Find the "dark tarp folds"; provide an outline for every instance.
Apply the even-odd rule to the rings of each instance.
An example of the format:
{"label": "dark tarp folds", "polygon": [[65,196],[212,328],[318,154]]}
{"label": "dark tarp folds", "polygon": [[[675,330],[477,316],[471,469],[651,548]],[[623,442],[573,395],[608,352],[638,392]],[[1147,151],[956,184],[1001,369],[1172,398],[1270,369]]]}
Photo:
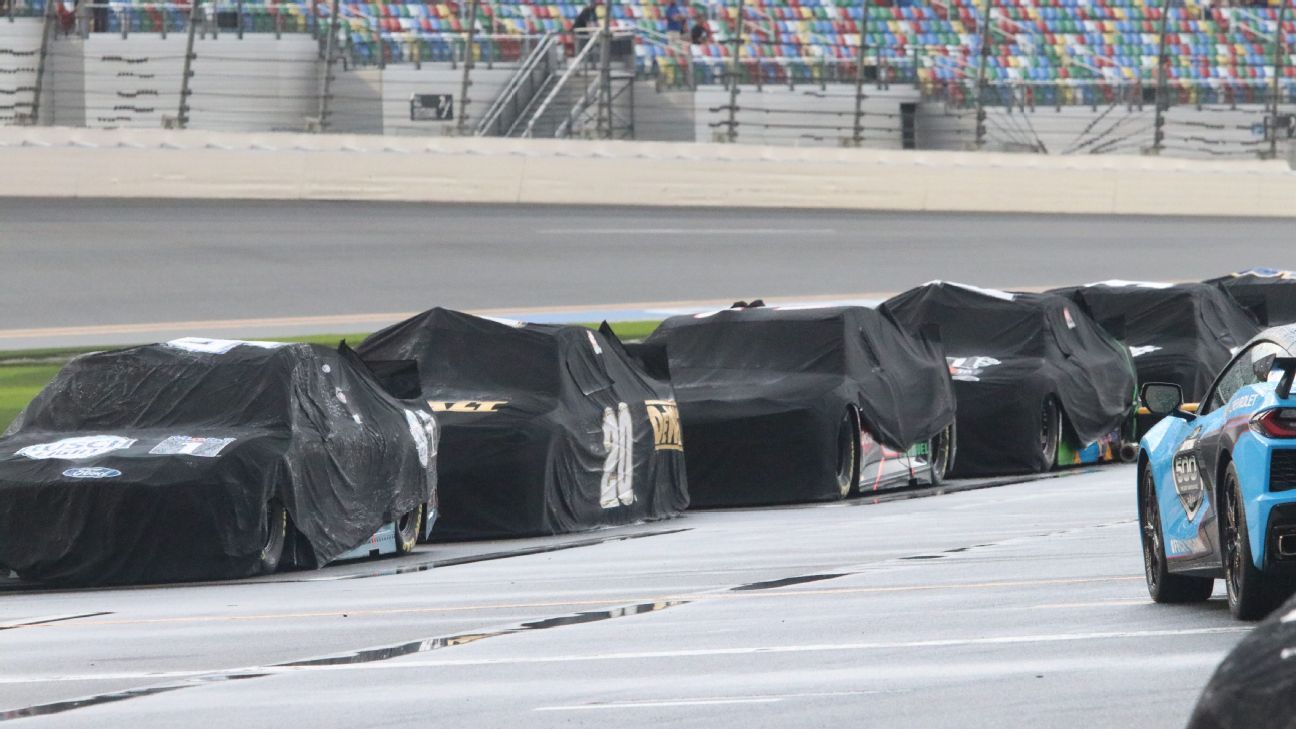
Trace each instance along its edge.
{"label": "dark tarp folds", "polygon": [[1277,609],[1236,645],[1220,664],[1203,691],[1188,723],[1188,729],[1291,729],[1296,723],[1296,671],[1291,667],[1296,656],[1296,621],[1291,621],[1296,607],[1296,597]]}
{"label": "dark tarp folds", "polygon": [[1201,283],[1172,284],[1112,281],[1081,286],[1056,289],[1050,292],[1065,296],[1083,307],[1093,319],[1127,344],[1133,356],[1140,383],[1163,382],[1179,384],[1188,402],[1196,402],[1203,397],[1216,375],[1230,360],[1235,351],[1259,331],[1257,324],[1230,296],[1217,287]]}
{"label": "dark tarp folds", "polygon": [[61,583],[96,584],[244,577],[255,572],[268,535],[267,504],[282,503],[301,538],[300,566],[320,566],[362,543],[388,521],[436,498],[436,424],[426,405],[392,400],[352,353],[303,344],[250,343],[193,338],[79,357],[68,364],[30,404],[0,441],[0,561],[27,578]]}
{"label": "dark tarp folds", "polygon": [[1125,349],[1068,300],[1052,294],[1009,293],[944,282],[932,282],[893,297],[880,307],[908,329],[937,328],[949,364],[957,399],[957,455],[955,473],[966,476],[1045,471],[1054,464],[1045,462],[1040,438],[1046,398],[1054,397],[1062,409],[1066,432],[1082,447],[1122,427],[1132,410],[1136,376]]}
{"label": "dark tarp folds", "polygon": [[416,362],[422,397],[431,403],[443,431],[440,482],[441,515],[436,535],[437,539],[468,539],[553,534],[675,515],[689,505],[678,416],[670,384],[650,377],[625,352],[613,335],[580,327],[497,322],[437,307],[372,335],[357,350],[376,369],[397,373],[401,362]]}
{"label": "dark tarp folds", "polygon": [[691,503],[700,506],[764,504],[841,498],[838,482],[838,429],[849,407],[856,408],[861,425],[883,444],[902,451],[939,433],[954,420],[952,384],[937,345],[905,334],[891,319],[863,307],[833,307],[786,310],[760,307],[731,309],[704,315],[671,317],[634,351],[649,359],[664,350],[679,403],[688,457]]}
{"label": "dark tarp folds", "polygon": [[1265,268],[1256,268],[1208,280],[1204,283],[1218,286],[1228,293],[1262,325],[1273,326],[1296,323],[1296,272]]}

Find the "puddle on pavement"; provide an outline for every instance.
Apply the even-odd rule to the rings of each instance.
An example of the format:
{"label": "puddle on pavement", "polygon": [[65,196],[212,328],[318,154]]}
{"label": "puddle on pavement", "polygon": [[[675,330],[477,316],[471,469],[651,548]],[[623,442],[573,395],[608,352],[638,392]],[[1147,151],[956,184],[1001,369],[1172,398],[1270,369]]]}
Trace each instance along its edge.
{"label": "puddle on pavement", "polygon": [[[688,600],[645,603],[607,610],[583,612],[526,622],[499,630],[440,637],[357,651],[334,656],[275,664],[266,667],[270,669],[344,665],[377,662],[466,644],[489,638],[594,622],[654,612],[689,603]],[[171,684],[100,694],[88,697],[39,705],[0,712],[0,721],[62,713],[67,711],[169,692],[180,689],[226,681],[249,679],[272,675],[275,671],[211,674]]]}
{"label": "puddle on pavement", "polygon": [[516,626],[493,631],[461,634],[453,636],[432,638],[389,646],[363,650],[341,655],[277,664],[273,667],[292,667],[359,664],[386,660],[470,643],[489,638],[565,626],[597,622],[610,619],[654,612],[688,603],[687,600],[646,603],[608,610],[584,612],[523,623]]}
{"label": "puddle on pavement", "polygon": [[814,574],[746,584],[731,588],[731,591],[746,591],[772,589],[842,577],[853,573],[831,573],[829,574]]}

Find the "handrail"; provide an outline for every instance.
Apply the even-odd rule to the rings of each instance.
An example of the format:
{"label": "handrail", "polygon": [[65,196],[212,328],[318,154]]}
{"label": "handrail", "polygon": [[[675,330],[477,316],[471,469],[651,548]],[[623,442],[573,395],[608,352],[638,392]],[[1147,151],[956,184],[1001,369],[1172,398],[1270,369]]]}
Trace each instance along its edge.
{"label": "handrail", "polygon": [[564,87],[572,75],[585,64],[585,60],[592,50],[602,45],[591,38],[590,42],[586,43],[579,53],[569,62],[568,67],[544,99],[541,104],[531,115],[521,136],[525,138],[533,137],[535,123],[544,113]]}
{"label": "handrail", "polygon": [[497,123],[505,108],[519,93],[524,80],[529,78],[543,59],[551,52],[557,41],[557,33],[546,33],[540,42],[522,64],[492,103],[474,131],[475,136],[482,136]]}
{"label": "handrail", "polygon": [[570,135],[571,129],[577,115],[589,107],[591,95],[597,93],[600,79],[595,78],[587,85],[586,89],[579,100],[575,103],[564,121],[556,130],[554,136],[557,138],[565,138]]}

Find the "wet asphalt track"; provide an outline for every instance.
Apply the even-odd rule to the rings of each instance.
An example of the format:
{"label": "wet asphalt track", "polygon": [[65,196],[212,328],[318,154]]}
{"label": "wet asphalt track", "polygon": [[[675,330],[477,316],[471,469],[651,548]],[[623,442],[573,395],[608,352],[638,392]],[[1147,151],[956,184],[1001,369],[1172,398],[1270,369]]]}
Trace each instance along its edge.
{"label": "wet asphalt track", "polygon": [[[1132,466],[1117,466],[1028,483],[903,501],[695,513],[676,520],[568,539],[424,547],[414,556],[237,583],[116,590],[0,593],[0,720],[52,711],[13,726],[122,727],[231,726],[252,728],[392,726],[531,727],[1113,727],[1181,727],[1214,665],[1247,629],[1233,622],[1220,595],[1204,606],[1153,606],[1145,594],[1133,511]],[[584,546],[424,569],[428,563],[566,542]]]}
{"label": "wet asphalt track", "polygon": [[[356,315],[412,313],[435,305],[504,311],[557,306],[596,307],[615,303],[892,293],[937,277],[997,287],[1063,285],[1116,278],[1197,279],[1257,265],[1296,267],[1290,256],[1290,221],[1050,216],[343,203],[28,200],[0,199],[0,349],[152,341],[180,334],[269,337],[299,333],[372,331],[392,317],[355,320]],[[281,320],[222,328],[194,325],[141,332],[82,331],[92,326],[269,318]],[[340,317],[326,322],[299,320],[322,315]]]}

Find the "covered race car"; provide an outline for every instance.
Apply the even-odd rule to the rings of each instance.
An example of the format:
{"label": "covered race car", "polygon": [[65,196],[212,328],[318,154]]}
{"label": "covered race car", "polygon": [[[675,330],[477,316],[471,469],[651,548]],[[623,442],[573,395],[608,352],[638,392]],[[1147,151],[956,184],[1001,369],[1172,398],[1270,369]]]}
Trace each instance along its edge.
{"label": "covered race car", "polygon": [[1113,280],[1076,287],[1056,289],[1051,292],[1071,299],[1114,336],[1127,344],[1134,359],[1140,382],[1168,382],[1178,384],[1189,399],[1196,400],[1202,396],[1214,377],[1243,343],[1256,334],[1259,328],[1253,319],[1227,294],[1217,287],[1201,283],[1177,284]]}
{"label": "covered race car", "polygon": [[1202,602],[1211,595],[1214,579],[1224,577],[1231,611],[1240,619],[1259,619],[1291,593],[1296,570],[1296,401],[1291,392],[1296,369],[1296,325],[1266,330],[1245,345],[1213,382],[1195,413],[1185,412],[1181,387],[1171,383],[1145,383],[1142,398],[1147,409],[1165,417],[1141,440],[1138,473],[1138,501],[1147,586],[1156,602]]}
{"label": "covered race car", "polygon": [[610,330],[598,332],[582,327],[497,322],[437,307],[372,335],[357,349],[396,394],[428,400],[443,430],[443,454],[440,461],[442,519],[436,536],[448,540],[552,534],[676,515],[688,505],[683,449],[676,406],[670,384],[647,375],[628,355]]}
{"label": "covered race car", "polygon": [[1219,287],[1229,294],[1263,326],[1274,326],[1296,322],[1296,272],[1267,268],[1254,268],[1205,281]]}
{"label": "covered race car", "polygon": [[371,551],[408,551],[435,519],[437,430],[434,418],[424,403],[400,403],[386,394],[351,352],[310,345],[187,338],[164,343],[82,356],[70,362],[19,416],[0,440],[0,562],[26,579],[81,585],[229,578],[274,572],[284,559],[300,567],[321,566],[342,556],[365,556]]}
{"label": "covered race car", "polygon": [[[1012,293],[938,281],[909,290],[883,303],[881,308],[910,330],[938,329],[957,395],[957,474],[968,476],[1048,471],[1057,465],[1110,460],[1120,455],[1123,429],[1129,423],[1135,394],[1135,373],[1126,350],[1068,300],[1052,294]],[[1132,443],[1126,454],[1132,457]]]}
{"label": "covered race car", "polygon": [[954,396],[949,376],[938,348],[901,330],[890,318],[866,307],[783,308],[741,307],[705,314],[667,318],[641,346],[642,355],[666,359],[677,397],[688,456],[689,493],[694,506],[753,505],[837,499],[862,491],[940,481],[953,458]]}

